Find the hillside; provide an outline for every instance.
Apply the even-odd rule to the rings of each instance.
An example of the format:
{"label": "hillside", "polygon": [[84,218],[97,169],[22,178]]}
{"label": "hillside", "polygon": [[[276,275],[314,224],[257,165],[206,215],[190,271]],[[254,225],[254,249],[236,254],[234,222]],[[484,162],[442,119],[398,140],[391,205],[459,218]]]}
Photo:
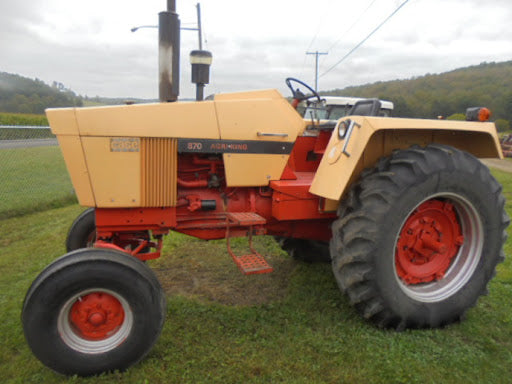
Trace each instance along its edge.
{"label": "hillside", "polygon": [[[512,121],[512,61],[498,63],[485,63],[440,74],[431,74],[411,79],[382,82],[321,92],[322,95],[331,95],[373,97],[394,101],[395,107],[394,116],[425,118],[435,118],[441,115],[446,117],[458,113],[464,113],[468,106],[487,106],[493,113],[492,120],[505,130]],[[47,107],[57,107],[122,104],[126,99],[110,99],[98,97],[91,98],[78,96],[72,91],[64,87],[61,83],[55,82],[50,86],[37,79],[29,79],[18,75],[0,72],[0,112],[29,113],[42,114]],[[151,100],[133,100],[137,102],[147,102]]]}
{"label": "hillside", "polygon": [[0,112],[23,113],[42,114],[47,107],[56,107],[83,106],[82,98],[78,96],[70,90],[65,88],[61,83],[54,82],[51,87],[39,79],[30,79],[18,75],[0,72]]}
{"label": "hillside", "polygon": [[426,118],[435,118],[440,115],[447,116],[457,113],[464,113],[467,107],[476,106],[487,106],[493,113],[492,120],[504,119],[512,122],[512,61],[497,63],[485,63],[440,74],[430,74],[412,79],[381,82],[360,86],[334,90],[320,93],[324,95],[374,97],[393,101],[395,106],[394,116]]}

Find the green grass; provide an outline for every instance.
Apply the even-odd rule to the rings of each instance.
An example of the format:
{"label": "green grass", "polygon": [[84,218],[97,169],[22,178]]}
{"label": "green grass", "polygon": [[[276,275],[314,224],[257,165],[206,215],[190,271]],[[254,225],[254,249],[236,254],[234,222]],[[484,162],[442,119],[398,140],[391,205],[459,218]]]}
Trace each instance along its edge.
{"label": "green grass", "polygon": [[[168,295],[167,319],[161,337],[146,359],[123,373],[107,374],[92,378],[65,377],[57,375],[42,365],[31,353],[24,339],[20,323],[20,315],[23,298],[31,282],[46,265],[64,252],[64,240],[69,224],[82,210],[77,204],[0,221],[0,304],[0,375],[3,383],[271,383],[509,383],[512,371],[512,259],[508,257],[489,286],[489,295],[481,298],[462,323],[449,326],[444,329],[396,332],[377,329],[362,319],[339,292],[328,265],[305,264],[293,261],[280,250],[272,239],[267,237],[258,238],[256,247],[267,254],[276,271],[268,275],[242,276],[228,257],[223,241],[206,242],[175,234],[167,237],[162,258],[149,263],[159,277]],[[512,175],[496,171],[495,175],[504,186],[504,192],[508,199],[507,212],[512,215]],[[510,239],[506,245],[506,253],[510,257],[512,244]],[[244,244],[239,239],[235,244],[239,252]]]}
{"label": "green grass", "polygon": [[60,150],[56,145],[52,147],[45,147],[10,149],[0,149],[0,172],[1,176],[0,191],[0,220],[29,212],[39,211],[76,202],[71,184]]}

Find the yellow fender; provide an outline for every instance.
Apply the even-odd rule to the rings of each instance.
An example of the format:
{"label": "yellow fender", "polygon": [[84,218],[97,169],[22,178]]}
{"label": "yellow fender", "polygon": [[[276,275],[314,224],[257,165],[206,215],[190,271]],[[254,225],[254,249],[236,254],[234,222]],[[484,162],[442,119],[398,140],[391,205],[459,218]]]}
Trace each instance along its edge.
{"label": "yellow fender", "polygon": [[[391,118],[352,116],[339,120],[333,132],[320,165],[310,188],[311,193],[330,200],[326,205],[326,211],[329,207],[334,208],[352,183],[356,180],[361,172],[366,168],[374,166],[380,157],[389,156],[393,150],[410,148],[414,144],[425,146],[431,143],[437,143],[449,145],[472,154],[480,158],[503,158],[496,130],[494,123],[467,122],[438,120]],[[340,128],[347,131],[341,139],[339,133]]]}

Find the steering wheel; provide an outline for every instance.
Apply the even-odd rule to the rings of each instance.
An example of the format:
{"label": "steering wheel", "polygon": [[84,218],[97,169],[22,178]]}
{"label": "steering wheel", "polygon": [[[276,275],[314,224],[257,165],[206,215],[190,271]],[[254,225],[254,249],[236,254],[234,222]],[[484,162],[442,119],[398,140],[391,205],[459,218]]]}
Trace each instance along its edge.
{"label": "steering wheel", "polygon": [[[286,78],[285,82],[288,87],[291,91],[293,96],[293,100],[292,105],[296,108],[299,103],[304,100],[308,100],[312,98],[316,98],[320,103],[322,100],[319,95],[312,87],[298,79],[289,77],[290,78]],[[313,94],[310,96],[306,96],[302,91],[301,93],[300,88],[294,89],[291,82],[297,83],[305,88]]]}

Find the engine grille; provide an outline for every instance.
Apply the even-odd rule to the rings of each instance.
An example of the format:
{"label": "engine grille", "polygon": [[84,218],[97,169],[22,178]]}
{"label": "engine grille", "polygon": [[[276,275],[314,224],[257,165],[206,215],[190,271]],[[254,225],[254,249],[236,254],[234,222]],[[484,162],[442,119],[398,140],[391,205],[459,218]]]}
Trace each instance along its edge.
{"label": "engine grille", "polygon": [[177,197],[177,139],[161,138],[141,138],[141,203],[143,207],[167,207],[176,205]]}

